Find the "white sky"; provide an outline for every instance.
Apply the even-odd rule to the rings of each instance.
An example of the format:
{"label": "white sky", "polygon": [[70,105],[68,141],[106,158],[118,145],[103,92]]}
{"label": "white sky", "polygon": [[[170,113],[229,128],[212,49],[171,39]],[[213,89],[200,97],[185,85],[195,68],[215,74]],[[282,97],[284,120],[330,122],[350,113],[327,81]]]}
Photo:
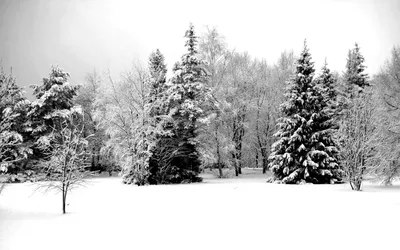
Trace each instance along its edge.
{"label": "white sky", "polygon": [[400,0],[386,0],[346,1],[342,0],[308,1],[287,0],[283,1],[218,1],[214,0],[186,1],[170,0],[166,1],[144,0],[136,1],[112,0],[43,0],[39,1],[15,0],[0,0],[0,57],[5,68],[12,66],[19,85],[39,84],[42,78],[47,76],[51,65],[56,63],[72,74],[71,83],[82,83],[85,74],[95,68],[101,71],[110,68],[114,76],[129,68],[133,61],[138,60],[147,63],[147,59],[152,50],[159,48],[166,58],[169,68],[179,59],[184,50],[183,34],[191,21],[194,25],[199,36],[205,29],[205,25],[214,26],[224,35],[229,46],[237,51],[247,51],[254,57],[265,58],[267,62],[274,63],[282,51],[293,49],[297,55],[302,47],[303,41],[306,37],[318,70],[326,57],[331,68],[340,72],[344,70],[348,50],[358,42],[365,57],[368,73],[375,73],[389,56],[393,45],[400,44]]}

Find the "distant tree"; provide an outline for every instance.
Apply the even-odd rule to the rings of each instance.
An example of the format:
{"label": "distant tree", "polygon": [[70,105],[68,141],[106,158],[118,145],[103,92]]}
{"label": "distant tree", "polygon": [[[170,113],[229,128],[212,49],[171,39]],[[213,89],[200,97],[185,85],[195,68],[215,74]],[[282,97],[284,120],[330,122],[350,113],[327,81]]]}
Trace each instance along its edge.
{"label": "distant tree", "polygon": [[82,128],[81,130],[70,122],[64,121],[54,131],[44,137],[40,142],[39,146],[46,155],[47,156],[41,163],[42,166],[47,173],[51,176],[50,181],[38,184],[38,189],[44,189],[45,191],[54,190],[61,192],[62,196],[62,211],[64,215],[66,212],[66,202],[68,193],[73,189],[83,185],[88,174],[86,170],[87,159],[88,155],[87,150],[88,142],[83,136]]}
{"label": "distant tree", "polygon": [[227,72],[227,66],[229,62],[230,53],[229,53],[225,39],[225,38],[214,26],[213,28],[207,27],[207,31],[199,37],[199,56],[208,63],[204,66],[207,71],[209,75],[209,81],[207,81],[207,85],[213,89],[213,93],[219,90]]}
{"label": "distant tree", "polygon": [[[83,116],[78,117],[81,119],[74,122],[81,124],[83,129],[83,136],[93,135],[88,138],[89,145],[88,147],[91,152],[90,162],[91,162],[90,166],[91,170],[111,170],[114,163],[109,161],[109,155],[105,156],[102,155],[102,148],[105,147],[106,135],[103,129],[98,126],[98,122],[94,118],[97,107],[97,101],[99,94],[102,79],[98,72],[95,69],[93,72],[86,75],[86,81],[78,91],[77,95],[74,99],[74,104],[82,106]],[[106,160],[102,158],[108,158]]]}
{"label": "distant tree", "polygon": [[[255,114],[255,119],[251,118],[250,120],[254,121],[255,142],[257,146],[256,156],[256,160],[261,161],[261,165],[264,173],[266,173],[268,166],[268,157],[270,153],[271,146],[274,141],[273,135],[276,131],[276,121],[281,115],[281,111],[279,110],[279,106],[284,100],[284,94],[286,83],[290,78],[294,72],[295,60],[293,52],[283,51],[276,65],[267,65],[264,61],[259,63],[258,84],[255,93],[256,104],[254,108],[256,109]],[[260,155],[261,160],[258,159],[258,152]]]}
{"label": "distant tree", "polygon": [[354,90],[358,91],[362,91],[366,86],[370,86],[370,82],[368,80],[368,75],[364,72],[366,67],[364,64],[365,60],[363,56],[360,51],[360,48],[356,42],[354,49],[349,50],[348,55],[346,66],[346,70],[344,74],[344,78],[346,86],[346,90],[345,90],[347,94],[352,94]]}
{"label": "distant tree", "polygon": [[157,51],[151,53],[149,57],[149,68],[150,80],[149,93],[150,101],[148,102],[153,102],[167,89],[166,83],[167,65],[166,67],[164,55],[161,53],[159,49],[155,50]]}
{"label": "distant tree", "polygon": [[289,83],[286,95],[287,101],[281,106],[284,117],[280,118],[278,125],[279,129],[276,135],[278,139],[272,146],[272,152],[269,158],[270,162],[269,164],[270,168],[273,173],[273,180],[284,183],[299,183],[303,182],[320,183],[331,183],[337,181],[340,177],[341,172],[336,158],[337,150],[332,141],[329,131],[329,126],[325,125],[324,109],[325,101],[321,90],[313,79],[314,73],[314,66],[311,60],[311,55],[305,42],[300,58],[297,61],[296,72],[294,77]]}
{"label": "distant tree", "polygon": [[245,141],[247,129],[250,113],[251,106],[254,101],[256,82],[257,81],[255,72],[256,68],[256,62],[252,59],[248,53],[237,53],[233,52],[230,56],[225,79],[224,93],[227,108],[225,109],[228,114],[227,117],[228,135],[231,139],[233,146],[230,151],[231,155],[231,160],[235,169],[235,175],[238,176],[241,172],[244,158],[243,156],[244,148],[249,145]]}
{"label": "distant tree", "polygon": [[384,184],[389,185],[393,182],[392,181],[400,176],[400,164],[399,160],[400,154],[400,129],[398,125],[398,122],[400,118],[400,46],[394,46],[391,57],[382,68],[378,75],[374,76],[374,83],[376,91],[379,95],[379,101],[374,103],[378,110],[376,115],[380,122],[376,125],[379,132],[379,142],[376,146],[375,160],[372,171],[378,180],[382,180]]}
{"label": "distant tree", "polygon": [[201,58],[208,63],[204,66],[209,76],[209,81],[205,82],[211,88],[212,103],[209,107],[214,114],[210,118],[207,126],[204,126],[200,134],[200,138],[201,144],[199,148],[203,165],[207,167],[217,167],[220,179],[224,176],[223,171],[223,166],[230,166],[231,158],[230,152],[233,146],[228,134],[228,117],[227,112],[229,109],[229,105],[226,101],[226,97],[225,93],[227,70],[231,54],[229,52],[224,38],[215,27],[211,28],[207,27],[207,31],[199,38],[199,53]]}
{"label": "distant tree", "polygon": [[274,141],[273,135],[276,131],[276,121],[281,115],[279,108],[279,106],[283,101],[285,87],[287,82],[293,74],[295,60],[293,52],[283,52],[275,65],[269,65],[264,61],[259,62],[257,68],[257,75],[255,97],[255,104],[253,107],[255,111],[252,118],[248,119],[252,121],[251,126],[253,128],[254,140],[256,151],[256,166],[258,166],[260,161],[264,173],[266,173],[268,166],[268,157],[270,153],[271,146]]}
{"label": "distant tree", "polygon": [[201,180],[198,176],[200,169],[201,162],[198,150],[197,134],[199,123],[205,115],[204,106],[209,95],[209,90],[206,85],[208,75],[204,67],[204,63],[199,57],[197,49],[197,37],[195,34],[193,25],[191,24],[185,34],[186,41],[185,44],[187,51],[181,58],[180,62],[176,64],[173,70],[173,75],[170,80],[169,87],[167,91],[169,108],[169,114],[173,121],[171,128],[166,130],[171,131],[170,144],[174,148],[171,161],[171,176],[176,176],[168,181],[178,183],[183,182],[196,182]]}
{"label": "distant tree", "polygon": [[327,61],[325,59],[325,62],[321,70],[321,71],[320,75],[316,78],[316,84],[318,84],[321,89],[322,95],[323,93],[324,101],[325,101],[323,105],[330,106],[328,105],[333,105],[337,100],[337,95],[336,84],[337,80],[333,73],[332,73],[328,67]]}

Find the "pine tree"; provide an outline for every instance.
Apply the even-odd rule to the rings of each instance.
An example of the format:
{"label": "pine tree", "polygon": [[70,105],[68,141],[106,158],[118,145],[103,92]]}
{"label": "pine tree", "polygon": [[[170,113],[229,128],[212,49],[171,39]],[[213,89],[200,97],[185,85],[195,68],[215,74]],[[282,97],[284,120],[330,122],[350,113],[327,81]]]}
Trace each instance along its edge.
{"label": "pine tree", "polygon": [[346,84],[346,92],[351,95],[352,92],[355,91],[359,92],[363,90],[366,86],[370,86],[368,79],[368,75],[364,72],[366,67],[364,64],[365,59],[364,58],[360,51],[360,48],[356,42],[355,45],[355,49],[349,50],[344,77]]}
{"label": "pine tree", "polygon": [[146,108],[151,121],[153,136],[153,146],[150,150],[151,154],[149,161],[149,175],[148,180],[149,184],[157,184],[163,182],[160,177],[164,175],[160,172],[167,163],[162,159],[165,159],[165,155],[170,153],[165,151],[168,138],[165,133],[166,121],[165,117],[168,115],[168,109],[166,91],[168,87],[166,84],[166,78],[167,68],[165,62],[165,58],[158,48],[156,51],[151,53],[149,59],[150,84],[149,89],[149,96],[147,106]]}
{"label": "pine tree", "polygon": [[203,117],[205,113],[203,109],[205,101],[209,91],[205,84],[208,78],[205,69],[203,61],[199,59],[197,48],[197,39],[192,23],[189,28],[185,33],[187,53],[182,56],[181,61],[174,66],[173,73],[167,92],[169,108],[169,115],[173,120],[171,128],[167,128],[171,133],[170,140],[167,144],[172,146],[171,166],[169,176],[171,176],[170,182],[193,182],[202,180],[197,176],[200,172],[200,165],[201,163],[199,153],[197,149],[197,128],[199,119]]}
{"label": "pine tree", "polygon": [[311,55],[305,42],[304,48],[297,62],[296,73],[290,82],[285,95],[287,101],[281,105],[281,110],[284,116],[278,120],[278,132],[274,135],[279,138],[272,146],[269,166],[274,175],[272,179],[279,182],[291,184],[304,182],[319,183],[329,183],[333,182],[340,177],[340,171],[336,158],[337,150],[331,138],[330,125],[330,115],[326,109],[327,105],[322,86],[329,83],[322,84],[321,81],[329,81],[330,75],[325,72],[319,80],[320,84],[318,84],[313,80],[314,74],[314,64],[311,60]]}
{"label": "pine tree", "polygon": [[156,51],[151,53],[149,59],[149,67],[150,79],[148,103],[149,115],[152,117],[156,117],[161,115],[165,115],[166,110],[166,106],[164,102],[167,88],[166,83],[166,79],[167,67],[165,63],[165,58],[158,48]]}
{"label": "pine tree", "polygon": [[[52,67],[48,78],[43,78],[43,85],[32,85],[33,93],[37,99],[31,103],[28,114],[27,115],[29,119],[26,125],[30,133],[31,139],[35,144],[34,151],[39,149],[38,145],[46,142],[41,140],[47,140],[49,134],[55,131],[61,131],[61,123],[71,120],[74,115],[81,115],[80,107],[74,106],[73,100],[80,86],[76,85],[71,85],[68,81],[70,75],[62,69],[58,67]],[[40,149],[35,155],[41,157]]]}
{"label": "pine tree", "polygon": [[29,102],[23,95],[22,89],[17,86],[15,78],[10,74],[6,74],[3,69],[0,61],[0,172],[4,171],[13,172],[16,170],[15,163],[28,156],[31,152],[31,151],[24,142],[25,140],[23,132],[24,127],[23,124],[26,120],[26,109],[29,104]]}

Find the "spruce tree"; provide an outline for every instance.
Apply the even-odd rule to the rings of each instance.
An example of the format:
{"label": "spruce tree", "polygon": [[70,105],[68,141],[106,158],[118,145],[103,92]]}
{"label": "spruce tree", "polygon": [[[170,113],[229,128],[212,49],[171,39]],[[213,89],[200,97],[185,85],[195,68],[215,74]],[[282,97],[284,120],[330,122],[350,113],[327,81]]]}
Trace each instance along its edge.
{"label": "spruce tree", "polygon": [[49,134],[53,133],[53,134],[62,129],[62,123],[70,121],[74,115],[81,115],[81,111],[79,107],[74,105],[73,100],[77,93],[80,86],[78,85],[71,85],[69,82],[70,75],[62,69],[58,67],[52,67],[48,78],[43,78],[43,85],[31,85],[33,92],[37,99],[30,104],[28,115],[28,121],[26,125],[29,129],[31,140],[35,143],[33,148],[35,157],[43,157],[42,152],[39,148],[39,144],[48,142],[42,140],[47,140]]}
{"label": "spruce tree", "polygon": [[199,59],[199,55],[197,49],[197,38],[195,34],[193,25],[191,23],[189,28],[185,33],[187,53],[182,56],[180,62],[174,65],[173,74],[167,92],[169,108],[169,116],[173,119],[171,128],[167,128],[171,133],[170,140],[168,145],[172,145],[172,151],[170,171],[169,176],[173,176],[170,182],[194,182],[202,180],[197,176],[200,172],[200,156],[197,147],[197,128],[199,119],[203,117],[205,113],[203,109],[206,97],[210,91],[205,84],[208,78],[203,61]]}
{"label": "spruce tree", "polygon": [[147,107],[149,110],[149,115],[156,118],[161,115],[165,115],[165,110],[166,106],[164,102],[165,100],[165,92],[167,89],[166,83],[166,79],[167,67],[165,63],[165,58],[158,48],[156,51],[151,53],[149,57],[149,72],[150,74],[148,103]]}
{"label": "spruce tree", "polygon": [[346,92],[349,94],[353,92],[353,91],[360,92],[367,86],[371,86],[368,80],[368,75],[364,72],[366,67],[364,64],[365,59],[364,58],[360,51],[360,48],[356,42],[355,44],[355,48],[349,51],[346,66],[346,70],[344,75],[344,79],[346,84]]}
{"label": "spruce tree", "polygon": [[146,106],[151,123],[153,140],[149,162],[149,175],[148,180],[149,184],[156,184],[163,183],[163,173],[161,173],[167,164],[164,160],[171,152],[166,151],[167,147],[168,137],[165,133],[165,128],[167,127],[165,118],[168,114],[168,107],[166,91],[168,87],[166,84],[166,78],[167,68],[163,54],[162,54],[158,48],[156,51],[151,53],[149,59],[149,63],[150,81],[148,102]]}
{"label": "spruce tree", "polygon": [[6,74],[3,69],[0,60],[0,173],[3,171],[14,172],[18,170],[16,167],[16,163],[26,157],[31,153],[31,151],[25,141],[24,127],[23,125],[26,121],[26,112],[29,102],[24,96],[21,88],[17,86],[15,77],[10,74]]}
{"label": "spruce tree", "polygon": [[283,116],[278,121],[278,132],[274,135],[279,138],[272,146],[269,166],[273,174],[272,180],[284,183],[292,184],[305,182],[316,183],[332,183],[340,177],[340,170],[336,160],[337,150],[331,138],[331,132],[330,115],[326,109],[328,100],[324,97],[323,84],[329,85],[331,76],[327,70],[321,77],[318,84],[313,79],[315,71],[311,56],[305,42],[304,47],[299,59],[297,61],[296,72],[293,78],[289,83],[285,96],[288,100],[280,106]]}

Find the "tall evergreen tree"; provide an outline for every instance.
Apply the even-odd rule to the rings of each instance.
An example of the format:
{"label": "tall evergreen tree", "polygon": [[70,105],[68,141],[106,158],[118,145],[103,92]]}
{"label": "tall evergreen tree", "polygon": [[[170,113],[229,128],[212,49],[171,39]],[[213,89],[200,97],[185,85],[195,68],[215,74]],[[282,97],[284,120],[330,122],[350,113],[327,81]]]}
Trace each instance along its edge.
{"label": "tall evergreen tree", "polygon": [[199,55],[197,49],[197,37],[195,34],[193,25],[191,23],[189,28],[185,33],[187,53],[182,56],[180,62],[176,64],[173,70],[173,75],[169,83],[169,87],[167,91],[169,110],[169,115],[173,120],[171,129],[167,128],[172,133],[171,140],[168,144],[172,145],[171,171],[170,176],[175,176],[169,181],[174,182],[191,182],[200,181],[199,175],[201,162],[197,146],[198,143],[196,139],[199,120],[205,115],[204,108],[205,101],[210,91],[205,84],[208,78],[203,61],[199,59]]}
{"label": "tall evergreen tree", "polygon": [[166,84],[166,78],[167,68],[165,62],[165,58],[158,48],[156,51],[151,53],[149,59],[149,66],[150,78],[148,102],[146,106],[150,120],[153,134],[152,136],[153,142],[151,150],[150,148],[151,153],[149,161],[149,175],[148,180],[149,184],[155,184],[162,183],[163,169],[163,165],[164,167],[167,163],[163,160],[166,159],[165,154],[170,154],[164,150],[168,148],[166,144],[168,138],[164,132],[167,125],[166,124],[167,119],[164,118],[168,115],[168,105],[166,101],[167,98],[166,91],[168,87]]}
{"label": "tall evergreen tree", "polygon": [[[272,179],[279,182],[291,184],[304,182],[319,183],[329,183],[333,182],[340,177],[340,171],[336,158],[337,150],[332,141],[330,134],[329,113],[325,111],[326,103],[323,92],[321,88],[322,84],[318,84],[313,80],[314,74],[314,64],[311,60],[311,55],[305,42],[302,53],[297,61],[296,72],[293,78],[289,83],[285,96],[288,100],[281,107],[284,117],[279,119],[278,128],[278,132],[274,135],[279,138],[272,146],[269,166],[274,175]],[[328,79],[323,78],[319,81],[324,81]],[[330,77],[329,74],[324,77]]]}

